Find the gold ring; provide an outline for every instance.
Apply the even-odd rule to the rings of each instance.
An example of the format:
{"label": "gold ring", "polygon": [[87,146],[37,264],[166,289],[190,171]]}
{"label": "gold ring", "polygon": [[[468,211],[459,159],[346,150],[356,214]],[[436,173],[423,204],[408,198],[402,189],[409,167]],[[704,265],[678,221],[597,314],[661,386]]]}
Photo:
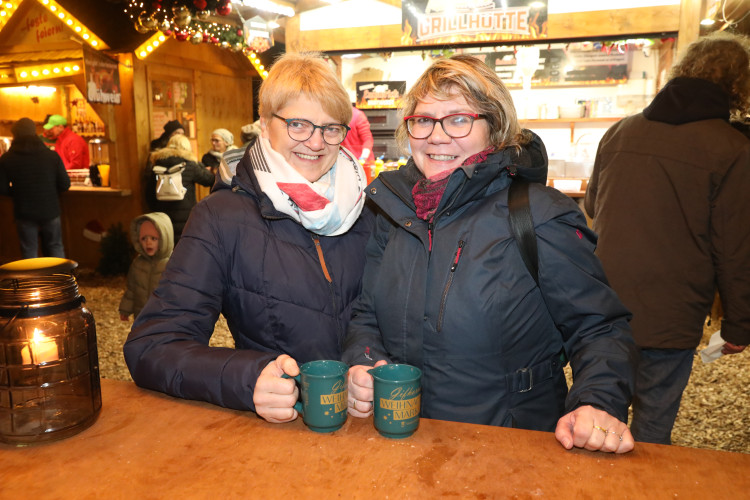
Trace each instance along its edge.
{"label": "gold ring", "polygon": [[608,432],[608,429],[601,427],[602,426],[593,425],[593,428],[596,429],[597,429],[605,433],[605,436]]}

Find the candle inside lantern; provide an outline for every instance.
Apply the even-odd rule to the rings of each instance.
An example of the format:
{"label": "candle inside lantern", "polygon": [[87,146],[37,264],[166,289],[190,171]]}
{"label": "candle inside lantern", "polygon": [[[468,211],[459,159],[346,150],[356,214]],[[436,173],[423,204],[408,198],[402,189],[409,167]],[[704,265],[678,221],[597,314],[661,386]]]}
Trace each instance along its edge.
{"label": "candle inside lantern", "polygon": [[46,337],[35,327],[33,337],[29,345],[25,346],[21,351],[23,364],[39,364],[45,362],[55,361],[59,359],[59,354],[58,347],[55,340]]}

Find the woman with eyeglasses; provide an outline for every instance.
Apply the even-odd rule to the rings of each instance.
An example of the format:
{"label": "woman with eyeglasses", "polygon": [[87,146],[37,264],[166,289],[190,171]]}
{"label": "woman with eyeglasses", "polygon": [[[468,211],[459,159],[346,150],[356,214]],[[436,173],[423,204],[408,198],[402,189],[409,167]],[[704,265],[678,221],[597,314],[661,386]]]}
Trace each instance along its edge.
{"label": "woman with eyeglasses", "polygon": [[[633,379],[630,367],[634,349],[628,322],[630,316],[608,285],[594,251],[596,238],[574,201],[544,184],[548,159],[540,138],[519,126],[510,94],[496,74],[476,58],[460,55],[432,63],[403,99],[404,118],[396,134],[403,149],[408,141],[413,156],[401,170],[381,173],[368,188],[368,198],[379,207],[374,233],[368,245],[362,296],[355,305],[342,359],[353,367],[349,371],[349,412],[357,417],[372,414],[373,381],[366,369],[386,363],[408,363],[422,369],[421,417],[553,432],[566,449],[574,447],[623,453],[635,446],[626,424]],[[538,286],[527,267],[509,225],[508,192],[514,177],[530,181],[528,195],[538,250]],[[562,367],[569,358],[575,380],[569,392]]]}
{"label": "woman with eyeglasses", "polygon": [[[123,349],[132,377],[138,385],[179,397],[207,401],[224,407],[254,411],[269,422],[286,422],[298,417],[293,407],[299,396],[294,381],[281,376],[298,374],[301,363],[319,359],[338,359],[354,301],[360,292],[366,245],[374,219],[365,206],[366,177],[358,161],[339,146],[347,134],[351,113],[349,97],[327,62],[315,54],[287,54],[276,61],[259,91],[259,110],[262,133],[227,170],[235,174],[214,187],[214,192],[194,208],[180,241],[162,275],[161,282],[138,317]],[[224,315],[235,342],[235,349],[211,347],[209,341],[220,313]]]}

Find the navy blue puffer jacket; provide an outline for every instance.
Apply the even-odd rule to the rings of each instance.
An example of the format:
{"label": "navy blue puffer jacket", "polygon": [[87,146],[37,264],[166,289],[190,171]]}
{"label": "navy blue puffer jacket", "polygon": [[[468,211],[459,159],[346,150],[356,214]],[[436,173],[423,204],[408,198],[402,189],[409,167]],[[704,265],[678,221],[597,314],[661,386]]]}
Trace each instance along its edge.
{"label": "navy blue puffer jacket", "polygon": [[[626,422],[633,380],[630,363],[635,349],[628,324],[629,314],[607,283],[601,266],[594,254],[596,235],[587,228],[584,216],[570,198],[537,182],[546,179],[546,152],[539,138],[519,155],[507,150],[492,154],[483,163],[461,167],[451,174],[433,221],[431,250],[427,222],[416,217],[411,189],[421,176],[412,160],[398,171],[382,173],[368,188],[368,197],[380,209],[373,238],[368,245],[363,291],[350,324],[343,360],[348,363],[371,365],[380,359],[416,365],[423,370],[422,417],[551,431],[564,412],[589,403]],[[515,165],[520,176],[533,182],[528,193],[538,241],[540,288],[525,267],[508,225],[508,166]],[[561,353],[569,357],[576,380],[569,395],[562,370]]]}
{"label": "navy blue puffer jacket", "polygon": [[[353,303],[360,291],[366,244],[374,219],[367,208],[347,234],[331,237],[317,236],[275,209],[269,199],[259,189],[247,153],[238,166],[232,189],[219,182],[216,191],[196,205],[158,286],[135,323],[124,347],[125,359],[137,385],[179,397],[206,401],[229,408],[254,410],[252,396],[256,381],[263,368],[283,352],[301,363],[318,359],[340,359],[343,341]],[[219,313],[224,315],[235,342],[236,349],[208,347]],[[316,248],[315,239],[319,240],[324,262],[332,281],[327,281]]]}

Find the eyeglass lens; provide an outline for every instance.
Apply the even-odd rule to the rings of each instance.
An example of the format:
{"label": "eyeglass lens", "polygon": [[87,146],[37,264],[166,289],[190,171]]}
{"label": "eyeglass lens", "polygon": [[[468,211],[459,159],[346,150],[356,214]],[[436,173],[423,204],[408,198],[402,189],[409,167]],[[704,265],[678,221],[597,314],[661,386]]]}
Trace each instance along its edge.
{"label": "eyeglass lens", "polygon": [[307,120],[301,119],[286,119],[274,114],[274,116],[284,121],[287,123],[287,129],[289,137],[297,141],[302,142],[307,140],[313,135],[316,128],[320,128],[325,142],[330,145],[338,145],[344,140],[348,131],[347,128],[340,124],[316,125]]}
{"label": "eyeglass lens", "polygon": [[[423,139],[428,137],[432,134],[436,122],[440,122],[445,134],[453,138],[461,138],[467,136],[471,131],[473,123],[475,119],[473,115],[459,113],[446,116],[439,119],[423,116],[415,116],[407,119],[407,127],[411,136],[416,139]],[[477,118],[482,118],[482,116],[478,116]]]}

